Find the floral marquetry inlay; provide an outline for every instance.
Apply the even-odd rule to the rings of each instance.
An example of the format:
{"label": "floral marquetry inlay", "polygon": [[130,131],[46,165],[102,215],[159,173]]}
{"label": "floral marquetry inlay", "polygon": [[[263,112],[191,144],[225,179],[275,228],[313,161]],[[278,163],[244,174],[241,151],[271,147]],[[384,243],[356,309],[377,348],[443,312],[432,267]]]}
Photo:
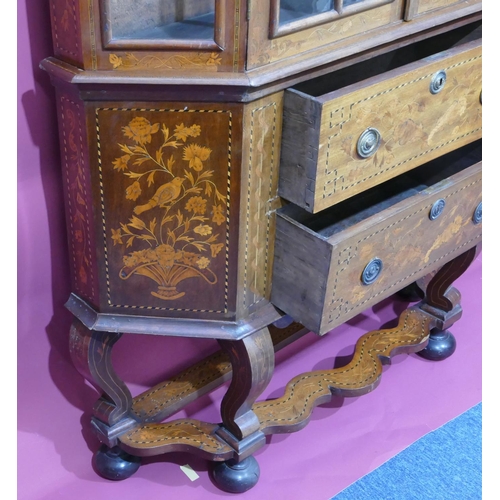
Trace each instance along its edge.
{"label": "floral marquetry inlay", "polygon": [[[161,302],[155,307],[171,309],[181,298],[184,302],[179,306],[185,311],[185,301],[189,301],[189,310],[205,310],[215,312],[212,307],[196,305],[202,295],[210,296],[212,287],[217,284],[226,286],[226,257],[228,217],[228,147],[224,148],[226,174],[222,176],[218,164],[222,155],[213,138],[207,140],[208,113],[201,113],[202,122],[197,122],[194,113],[185,113],[185,120],[179,110],[173,120],[160,120],[136,114],[121,126],[115,145],[106,149],[106,163],[101,166],[104,177],[104,191],[112,188],[114,200],[105,209],[108,213],[104,220],[108,243],[110,292],[123,289],[116,283],[115,276],[133,290],[141,290],[141,301],[146,291]],[[108,159],[108,153],[114,151],[114,157]],[[107,206],[106,193],[103,202]]]}
{"label": "floral marquetry inlay", "polygon": [[81,125],[81,110],[77,104],[64,96],[60,99],[63,163],[65,175],[68,223],[70,238],[70,245],[73,275],[73,283],[74,291],[92,301],[95,297],[95,285],[94,281],[92,247],[90,240],[90,209],[87,199],[87,192],[88,188],[83,149],[83,131]]}
{"label": "floral marquetry inlay", "polygon": [[222,61],[221,56],[217,53],[178,54],[166,56],[162,56],[151,54],[138,57],[132,53],[126,53],[123,57],[113,53],[109,55],[109,62],[114,70],[147,69],[181,69],[198,68],[202,67],[207,68],[211,68],[215,71]]}

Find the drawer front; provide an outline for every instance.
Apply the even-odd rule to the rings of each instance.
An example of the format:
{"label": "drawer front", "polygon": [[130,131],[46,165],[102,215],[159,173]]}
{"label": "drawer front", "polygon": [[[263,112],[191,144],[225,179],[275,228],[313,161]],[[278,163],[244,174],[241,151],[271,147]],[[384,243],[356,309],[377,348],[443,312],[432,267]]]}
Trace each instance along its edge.
{"label": "drawer front", "polygon": [[[481,194],[481,162],[421,192],[326,239],[278,211],[277,232],[272,303],[314,332],[323,334],[413,282],[445,264],[445,263],[481,242],[481,222],[473,217],[479,213]],[[431,221],[431,210],[443,205],[444,199],[444,208],[438,217]]]}
{"label": "drawer front", "polygon": [[[313,97],[291,90],[286,91],[283,132],[282,155],[280,171],[280,195],[310,212],[315,213],[481,137],[482,117],[480,97],[481,89],[481,41],[474,41],[465,45],[320,97]],[[371,144],[378,138],[378,149]],[[443,71],[447,80],[442,79]]]}

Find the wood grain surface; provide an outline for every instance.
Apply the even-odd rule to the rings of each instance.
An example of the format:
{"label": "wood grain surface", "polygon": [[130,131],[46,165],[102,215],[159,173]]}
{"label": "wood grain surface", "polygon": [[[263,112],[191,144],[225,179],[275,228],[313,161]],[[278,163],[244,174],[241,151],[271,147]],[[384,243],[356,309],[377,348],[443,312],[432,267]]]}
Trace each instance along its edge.
{"label": "wood grain surface", "polygon": [[190,419],[181,419],[169,423],[157,424],[145,424],[124,434],[119,437],[121,448],[130,453],[137,456],[152,456],[172,452],[189,452],[207,459],[220,461],[233,458],[235,451],[215,434],[220,426]]}

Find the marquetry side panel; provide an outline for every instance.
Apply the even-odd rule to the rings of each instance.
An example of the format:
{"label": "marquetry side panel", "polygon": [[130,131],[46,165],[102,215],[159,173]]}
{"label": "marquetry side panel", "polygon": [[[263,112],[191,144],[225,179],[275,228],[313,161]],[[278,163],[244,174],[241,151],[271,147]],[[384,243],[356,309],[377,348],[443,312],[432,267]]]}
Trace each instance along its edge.
{"label": "marquetry side panel", "polygon": [[67,228],[69,244],[72,291],[92,304],[98,303],[97,264],[91,190],[91,186],[84,107],[82,102],[65,93],[58,91],[57,98],[63,182],[65,194]]}
{"label": "marquetry side panel", "polygon": [[55,56],[72,63],[81,66],[83,61],[83,51],[81,35],[81,22],[79,10],[79,0],[50,0],[50,10],[52,30],[52,37]]}
{"label": "marquetry side panel", "polygon": [[98,216],[98,243],[100,263],[100,286],[103,292],[102,311],[115,311],[125,314],[224,319],[234,316],[236,254],[239,192],[239,173],[240,149],[234,146],[241,134],[240,107],[227,105],[213,106],[188,106],[184,103],[103,103],[92,108],[89,114],[93,126],[91,148],[94,154],[94,202]]}
{"label": "marquetry side panel", "polygon": [[272,270],[274,255],[275,221],[275,210],[281,206],[280,199],[277,195],[283,93],[277,93],[249,104],[245,106],[243,121],[244,136],[243,143],[242,175],[239,250],[239,280],[238,309],[243,314],[256,308],[270,297]]}

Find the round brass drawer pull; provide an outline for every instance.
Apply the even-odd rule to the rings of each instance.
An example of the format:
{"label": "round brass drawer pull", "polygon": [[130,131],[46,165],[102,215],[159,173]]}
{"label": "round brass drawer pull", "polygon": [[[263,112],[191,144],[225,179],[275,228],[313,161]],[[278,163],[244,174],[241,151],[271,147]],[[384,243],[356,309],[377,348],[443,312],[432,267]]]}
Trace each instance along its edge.
{"label": "round brass drawer pull", "polygon": [[429,90],[432,94],[436,94],[438,93],[444,88],[446,81],[447,76],[445,71],[444,70],[440,70],[432,76],[432,77]]}
{"label": "round brass drawer pull", "polygon": [[446,203],[444,199],[438,199],[432,206],[429,212],[429,218],[430,220],[434,220],[436,219],[443,213],[445,206]]}
{"label": "round brass drawer pull", "polygon": [[478,224],[482,222],[482,202],[480,202],[476,208],[473,215],[472,219],[474,224]]}
{"label": "round brass drawer pull", "polygon": [[378,130],[374,128],[367,128],[360,136],[357,143],[357,152],[359,156],[363,158],[367,158],[373,155],[378,149],[380,145],[381,140],[381,136]]}
{"label": "round brass drawer pull", "polygon": [[380,258],[374,258],[367,264],[363,271],[361,278],[362,283],[366,285],[372,284],[380,275],[383,268],[383,264]]}

